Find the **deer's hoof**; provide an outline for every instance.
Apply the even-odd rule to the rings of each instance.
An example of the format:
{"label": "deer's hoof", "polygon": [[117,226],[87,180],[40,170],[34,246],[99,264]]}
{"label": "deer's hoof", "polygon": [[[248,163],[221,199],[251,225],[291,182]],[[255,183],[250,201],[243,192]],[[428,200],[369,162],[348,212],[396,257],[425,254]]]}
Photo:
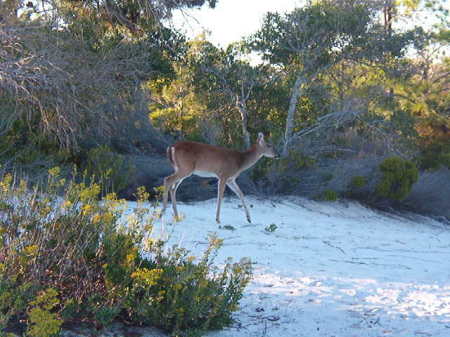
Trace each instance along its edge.
{"label": "deer's hoof", "polygon": [[249,223],[251,223],[251,221],[250,217],[247,217],[248,224]]}

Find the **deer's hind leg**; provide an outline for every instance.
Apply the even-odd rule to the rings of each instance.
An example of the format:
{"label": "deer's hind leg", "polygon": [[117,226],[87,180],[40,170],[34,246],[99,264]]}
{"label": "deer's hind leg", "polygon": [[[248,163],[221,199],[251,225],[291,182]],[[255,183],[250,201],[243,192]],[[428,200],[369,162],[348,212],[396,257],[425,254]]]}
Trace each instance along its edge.
{"label": "deer's hind leg", "polygon": [[178,177],[177,173],[175,171],[175,173],[171,175],[164,178],[164,182],[163,201],[163,206],[162,213],[164,213],[167,207],[168,201],[168,197],[169,191],[171,191],[173,184],[177,181]]}
{"label": "deer's hind leg", "polygon": [[170,191],[170,193],[174,214],[177,218],[179,216],[178,214],[176,202],[176,192],[179,186],[184,179],[188,177],[192,173],[188,173],[180,174],[179,172],[175,172],[175,173],[165,178],[164,179],[164,183],[163,204],[163,208],[162,213],[164,213],[167,207],[168,201],[168,195]]}
{"label": "deer's hind leg", "polygon": [[190,173],[185,176],[179,179],[173,184],[171,189],[170,191],[173,209],[174,210],[174,214],[177,218],[179,216],[178,213],[176,203],[176,194],[177,190],[183,181],[185,179],[191,175]]}

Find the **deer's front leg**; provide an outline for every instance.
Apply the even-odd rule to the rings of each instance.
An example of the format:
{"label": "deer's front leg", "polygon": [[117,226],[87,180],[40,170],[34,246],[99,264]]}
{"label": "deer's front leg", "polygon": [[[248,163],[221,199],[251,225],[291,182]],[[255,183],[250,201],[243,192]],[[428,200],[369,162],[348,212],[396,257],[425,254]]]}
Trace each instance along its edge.
{"label": "deer's front leg", "polygon": [[224,179],[219,179],[218,182],[218,198],[217,202],[216,221],[219,225],[220,223],[220,215],[221,203],[223,198],[223,194],[224,194],[226,180]]}
{"label": "deer's front leg", "polygon": [[247,220],[250,224],[251,222],[250,214],[245,201],[244,196],[242,192],[237,184],[235,180],[232,180],[227,183],[227,184],[230,188],[240,199],[244,208],[246,215]]}

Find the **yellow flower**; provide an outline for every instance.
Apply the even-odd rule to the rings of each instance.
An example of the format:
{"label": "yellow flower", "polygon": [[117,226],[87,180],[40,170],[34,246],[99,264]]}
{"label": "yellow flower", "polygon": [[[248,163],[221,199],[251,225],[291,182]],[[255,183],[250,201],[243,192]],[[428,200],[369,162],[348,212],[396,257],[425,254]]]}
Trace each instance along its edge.
{"label": "yellow flower", "polygon": [[57,167],[50,168],[48,171],[49,175],[54,177],[59,176],[60,172],[61,171],[59,167],[55,166]]}
{"label": "yellow flower", "polygon": [[24,248],[24,251],[25,255],[30,256],[35,256],[38,250],[38,246],[36,245],[29,245]]}
{"label": "yellow flower", "polygon": [[117,194],[113,192],[112,193],[108,193],[105,197],[106,200],[111,201],[117,201]]}
{"label": "yellow flower", "polygon": [[100,216],[97,212],[92,218],[92,223],[96,224],[100,222],[102,218],[101,215]]}
{"label": "yellow flower", "polygon": [[127,264],[131,264],[135,259],[137,255],[137,249],[135,248],[133,248],[131,252],[128,255],[127,253],[126,260]]}
{"label": "yellow flower", "polygon": [[41,209],[40,207],[39,214],[43,217],[44,217],[48,215],[51,211],[51,210],[50,206],[46,205],[44,207],[43,205]]}
{"label": "yellow flower", "polygon": [[135,272],[131,274],[131,277],[137,281],[147,286],[151,286],[156,285],[158,280],[161,278],[163,271],[162,269],[154,269],[142,268],[138,268]]}
{"label": "yellow flower", "polygon": [[82,206],[82,214],[85,215],[89,215],[93,210],[93,206],[88,204],[86,204]]}
{"label": "yellow flower", "polygon": [[1,180],[0,183],[0,190],[4,193],[8,192],[13,178],[11,174],[7,173],[3,178],[2,182]]}
{"label": "yellow flower", "polygon": [[114,219],[114,215],[110,212],[106,212],[108,213],[103,214],[103,220],[104,222],[109,223],[113,221]]}
{"label": "yellow flower", "polygon": [[89,187],[83,189],[80,193],[80,200],[84,202],[95,199],[99,195],[100,191],[100,187],[98,184],[94,184]]}

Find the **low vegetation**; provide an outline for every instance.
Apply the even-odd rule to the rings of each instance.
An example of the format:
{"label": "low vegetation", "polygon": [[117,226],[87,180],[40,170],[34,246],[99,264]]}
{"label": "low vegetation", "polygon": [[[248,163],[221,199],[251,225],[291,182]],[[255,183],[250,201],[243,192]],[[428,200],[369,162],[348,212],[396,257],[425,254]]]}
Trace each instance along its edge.
{"label": "low vegetation", "polygon": [[0,179],[0,332],[14,331],[34,337],[47,337],[56,336],[64,323],[87,322],[98,328],[104,327],[116,321],[157,326],[175,335],[198,335],[209,329],[220,329],[232,322],[232,312],[237,310],[239,301],[251,275],[250,263],[246,260],[236,263],[229,261],[220,269],[214,266],[214,260],[222,240],[210,235],[209,245],[201,257],[192,257],[188,251],[178,246],[168,247],[166,242],[153,238],[151,234],[156,217],[143,202],[148,199],[148,193],[142,187],[136,193],[138,201],[132,213],[124,216],[125,203],[109,193],[103,200],[99,201],[100,187],[96,182],[84,183],[68,182],[58,177],[59,169],[51,169],[46,190],[29,187],[25,181],[16,182],[12,175],[7,174]]}
{"label": "low vegetation", "polygon": [[317,200],[328,201],[337,201],[339,197],[337,193],[338,192],[333,191],[333,190],[328,189],[326,190],[318,196]]}
{"label": "low vegetation", "polygon": [[[87,1],[59,0],[34,1],[8,0],[0,3],[0,333],[14,331],[34,337],[55,337],[65,323],[87,322],[100,329],[114,321],[157,326],[176,335],[194,335],[229,324],[251,274],[249,262],[229,263],[219,270],[213,264],[221,240],[211,236],[203,257],[195,258],[182,248],[151,237],[156,214],[151,214],[142,204],[149,196],[143,188],[136,191],[137,206],[131,215],[124,216],[124,203],[112,191],[131,197],[136,185],[159,186],[166,172],[165,149],[175,139],[193,140],[238,149],[246,148],[262,131],[284,155],[279,161],[263,160],[245,176],[247,190],[269,194],[298,194],[332,202],[345,195],[367,202],[393,205],[413,199],[410,208],[448,214],[448,185],[443,184],[450,173],[450,100],[448,80],[450,61],[445,48],[450,40],[448,13],[443,0],[385,1],[324,0],[310,1],[286,14],[266,13],[258,32],[224,48],[213,45],[205,35],[192,40],[167,24],[174,10],[216,6],[217,0]],[[420,174],[439,170],[438,179],[418,180]],[[87,178],[71,181],[73,167]],[[274,223],[265,228],[268,233],[278,230]],[[189,195],[203,198],[200,188]],[[434,26],[422,24],[423,18],[430,18]],[[418,23],[416,27],[400,25],[405,21]],[[421,191],[411,199],[411,191]],[[260,58],[264,63],[248,62]],[[419,181],[421,189],[412,187]],[[18,172],[16,177],[5,172]]]}
{"label": "low vegetation", "polygon": [[[239,149],[247,148],[260,131],[271,139],[283,155],[283,159],[275,163],[263,161],[248,174],[248,185],[260,193],[297,194],[312,197],[333,190],[342,195],[348,195],[346,189],[353,189],[353,197],[363,200],[367,189],[373,191],[369,199],[384,198],[383,202],[404,199],[408,189],[395,196],[396,186],[384,186],[375,191],[374,184],[379,161],[395,154],[414,162],[421,171],[447,170],[450,162],[450,131],[448,81],[449,58],[444,49],[449,41],[448,10],[437,0],[397,1],[369,1],[333,0],[310,1],[284,14],[267,12],[256,33],[224,48],[216,46],[205,35],[192,40],[167,24],[173,11],[206,6],[214,8],[217,0],[148,1],[144,0],[107,2],[59,0],[45,0],[46,11],[37,1],[9,0],[0,4],[0,161],[4,169],[22,171],[30,180],[39,181],[50,166],[61,166],[66,173],[75,165],[80,172],[84,171],[102,186],[102,195],[113,190],[130,199],[136,186],[145,184],[149,189],[161,184],[167,169],[163,160],[167,145],[177,139],[192,140]],[[368,183],[364,188],[351,184],[351,176],[364,175]],[[432,26],[419,24],[427,16],[436,24]],[[417,26],[402,27],[398,22],[418,22]],[[248,60],[265,60],[259,64]]]}
{"label": "low vegetation", "polygon": [[382,173],[382,177],[381,180],[376,187],[376,192],[379,196],[397,200],[402,200],[406,198],[411,191],[413,185],[418,179],[418,170],[413,162],[397,157],[391,157],[386,159],[381,163],[379,168]]}

